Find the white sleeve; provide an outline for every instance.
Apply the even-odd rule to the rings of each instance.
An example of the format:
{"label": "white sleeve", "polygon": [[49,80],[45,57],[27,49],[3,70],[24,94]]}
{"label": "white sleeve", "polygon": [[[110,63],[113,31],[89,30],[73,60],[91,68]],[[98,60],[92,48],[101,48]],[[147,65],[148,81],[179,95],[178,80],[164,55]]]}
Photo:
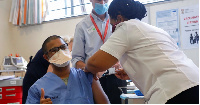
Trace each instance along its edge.
{"label": "white sleeve", "polygon": [[124,27],[127,27],[123,25],[123,26],[120,27],[116,30],[115,31],[108,40],[104,43],[100,49],[108,53],[113,56],[119,60],[122,56],[128,49],[128,38],[127,34],[125,30],[127,29]]}

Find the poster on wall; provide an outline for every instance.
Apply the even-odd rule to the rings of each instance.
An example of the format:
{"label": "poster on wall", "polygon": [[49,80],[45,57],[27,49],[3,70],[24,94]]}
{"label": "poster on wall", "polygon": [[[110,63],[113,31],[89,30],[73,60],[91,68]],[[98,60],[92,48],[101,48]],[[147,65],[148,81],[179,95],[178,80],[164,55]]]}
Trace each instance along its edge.
{"label": "poster on wall", "polygon": [[197,5],[193,5],[195,6],[185,7],[181,8],[180,11],[180,22],[181,28],[180,26],[181,30],[181,43],[182,49],[187,49],[198,48],[199,46],[199,6]]}
{"label": "poster on wall", "polygon": [[164,30],[176,41],[178,46],[180,47],[180,42],[179,38],[180,40],[179,33],[179,20],[178,9],[170,9],[172,10],[168,10],[160,11],[156,12],[156,26]]}

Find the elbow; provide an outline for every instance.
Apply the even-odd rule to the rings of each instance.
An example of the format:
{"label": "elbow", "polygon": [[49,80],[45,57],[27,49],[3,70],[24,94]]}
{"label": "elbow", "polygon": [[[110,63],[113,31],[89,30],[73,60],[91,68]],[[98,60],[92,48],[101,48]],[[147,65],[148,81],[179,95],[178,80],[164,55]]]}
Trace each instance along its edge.
{"label": "elbow", "polygon": [[100,68],[95,64],[95,60],[90,58],[87,63],[86,66],[87,70],[92,73],[95,74],[98,72],[99,72]]}
{"label": "elbow", "polygon": [[86,65],[86,69],[90,72],[94,74],[96,73],[96,69],[95,71],[96,66],[92,63],[94,62],[91,62],[89,59]]}
{"label": "elbow", "polygon": [[105,103],[102,104],[111,104],[108,98],[108,96],[105,102]]}

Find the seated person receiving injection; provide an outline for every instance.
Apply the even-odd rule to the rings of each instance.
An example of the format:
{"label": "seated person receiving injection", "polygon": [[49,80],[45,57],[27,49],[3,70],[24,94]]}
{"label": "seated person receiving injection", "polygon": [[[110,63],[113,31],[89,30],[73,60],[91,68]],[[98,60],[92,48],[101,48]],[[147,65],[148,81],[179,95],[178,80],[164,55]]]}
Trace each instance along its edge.
{"label": "seated person receiving injection", "polygon": [[33,84],[29,90],[27,99],[26,104],[52,104],[50,103],[57,104],[95,104],[93,103],[102,104],[108,104],[110,103],[101,86],[99,82],[100,81],[93,80],[93,75],[90,73],[86,73],[82,70],[73,68],[70,69],[70,65],[69,64],[71,59],[71,55],[68,49],[67,45],[61,37],[56,35],[54,35],[49,37],[43,42],[42,49],[44,53],[43,57],[48,61],[53,68],[53,72],[49,72],[47,73],[40,79]]}

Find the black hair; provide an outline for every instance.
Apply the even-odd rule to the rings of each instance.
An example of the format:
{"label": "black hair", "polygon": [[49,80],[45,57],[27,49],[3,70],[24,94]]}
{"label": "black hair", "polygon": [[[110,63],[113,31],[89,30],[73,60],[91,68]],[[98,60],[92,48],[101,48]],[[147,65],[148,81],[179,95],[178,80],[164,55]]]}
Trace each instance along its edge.
{"label": "black hair", "polygon": [[59,38],[63,40],[64,42],[63,38],[59,37],[61,36],[55,35],[51,35],[53,36],[49,36],[43,43],[42,46],[42,50],[45,55],[48,51],[47,50],[47,45],[46,47],[47,43],[48,43],[52,40],[58,39]]}
{"label": "black hair", "polygon": [[137,1],[131,0],[113,0],[110,5],[108,10],[108,14],[109,14],[111,18],[116,19],[117,19],[117,15],[122,15],[123,17],[129,19],[127,20],[132,19],[136,19],[136,18],[140,20],[146,16],[146,11],[147,13],[145,6],[141,3]]}

